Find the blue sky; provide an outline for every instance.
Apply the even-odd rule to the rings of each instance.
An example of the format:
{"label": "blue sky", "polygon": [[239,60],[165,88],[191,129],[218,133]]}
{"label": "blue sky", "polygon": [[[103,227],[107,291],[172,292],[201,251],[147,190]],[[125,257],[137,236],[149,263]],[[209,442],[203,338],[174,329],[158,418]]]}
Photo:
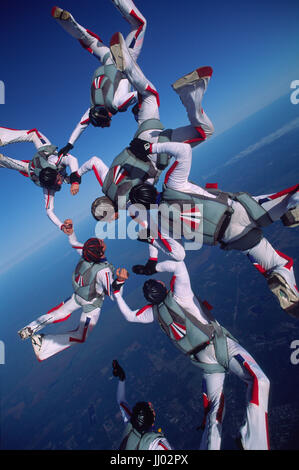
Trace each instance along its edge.
{"label": "blue sky", "polygon": [[[186,114],[177,96],[169,85],[182,75],[201,65],[212,65],[214,72],[203,104],[215,127],[214,139],[225,130],[290,91],[290,82],[299,78],[298,48],[299,38],[299,5],[297,1],[254,1],[249,2],[229,1],[200,2],[196,0],[182,2],[167,0],[135,1],[149,22],[139,64],[161,93],[161,120],[167,128],[186,124]],[[0,105],[0,126],[24,129],[38,128],[59,147],[65,145],[72,130],[89,104],[90,77],[99,63],[89,54],[52,19],[50,13],[53,3],[49,1],[29,0],[25,2],[2,1],[0,34],[1,46],[0,78],[5,84],[5,104]],[[8,266],[42,245],[55,236],[62,236],[47,218],[44,211],[41,191],[27,179],[14,172],[1,169],[0,201],[2,222],[0,235],[2,264]],[[80,164],[93,155],[99,156],[109,163],[130,140],[135,131],[135,123],[130,112],[116,116],[110,129],[100,130],[89,128],[77,143],[73,152]],[[98,34],[106,44],[114,32],[120,30],[125,35],[129,30],[128,25],[109,0],[76,2],[66,0],[58,5],[70,11],[80,23]],[[84,180],[79,195],[74,198],[69,195],[69,189],[66,185],[56,199],[57,215],[61,218],[72,216],[76,223],[89,214],[91,201],[100,194],[94,176],[90,174]],[[3,153],[15,158],[31,159],[35,151],[32,144],[17,144],[2,149]]]}

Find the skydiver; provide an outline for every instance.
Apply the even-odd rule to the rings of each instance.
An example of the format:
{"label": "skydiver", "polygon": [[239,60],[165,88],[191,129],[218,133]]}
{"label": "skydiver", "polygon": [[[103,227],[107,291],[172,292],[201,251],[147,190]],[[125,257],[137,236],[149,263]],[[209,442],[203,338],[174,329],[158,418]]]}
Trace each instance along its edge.
{"label": "skydiver", "polygon": [[[121,33],[115,33],[110,42],[110,50],[118,70],[124,73],[134,88],[138,91],[139,105],[137,116],[138,130],[134,136],[151,142],[178,141],[188,142],[192,147],[201,143],[213,134],[213,125],[203,110],[202,105],[202,100],[212,74],[212,68],[208,66],[199,68],[179,79],[171,86],[177,92],[187,112],[190,124],[176,129],[165,129],[159,118],[159,96],[155,87],[144,75],[131,54]],[[125,209],[128,202],[130,189],[139,183],[146,181],[152,184],[156,183],[160,174],[169,164],[169,157],[165,154],[153,155],[149,157],[141,158],[127,147],[114,160],[109,169],[97,156],[87,163],[84,172],[80,169],[79,174],[81,175],[90,168],[96,169],[95,173],[105,195],[96,199],[92,206],[92,213],[97,220],[101,220],[103,213],[113,212],[117,218],[119,209]]]}
{"label": "skydiver", "polygon": [[[117,70],[111,58],[109,47],[105,46],[98,35],[83,27],[77,22],[69,12],[58,7],[53,7],[51,14],[64,29],[72,36],[79,41],[81,45],[98,59],[103,64],[94,71],[91,86],[91,105],[84,114],[72,133],[66,146],[58,152],[63,154],[68,153],[73,147],[75,143],[85,129],[91,124],[96,127],[110,127],[112,117],[119,112],[123,112],[127,110],[130,105],[137,103],[137,91],[131,91],[131,87],[125,76]],[[112,0],[112,2],[131,26],[131,31],[126,38],[126,42],[133,57],[137,60],[142,48],[147,23],[145,18],[136,7],[132,0]]]}
{"label": "skydiver", "polygon": [[[177,239],[170,234],[169,229],[172,223],[179,225],[190,240],[194,234],[203,231],[203,244],[212,245],[219,244],[222,249],[227,250],[235,249],[243,252],[258,270],[266,277],[269,288],[277,298],[282,309],[292,316],[299,317],[299,294],[294,276],[293,259],[275,249],[263,235],[262,228],[280,219],[287,227],[296,227],[299,223],[299,184],[272,194],[252,196],[245,192],[235,193],[227,193],[217,190],[208,190],[188,181],[192,158],[192,150],[189,144],[172,142],[152,144],[138,140],[131,143],[131,149],[137,152],[142,156],[147,154],[165,152],[173,156],[176,160],[167,173],[164,182],[164,188],[161,194],[155,193],[152,186],[145,184],[141,184],[132,188],[129,198],[132,204],[142,204],[147,208],[159,201],[159,209],[162,215],[157,238],[145,235],[144,240],[150,243],[150,258],[156,259],[158,255],[157,247],[173,259],[180,262],[185,256],[185,251],[181,242],[182,236]],[[163,209],[177,205],[176,212],[165,211],[171,216],[169,220],[163,217]],[[142,264],[137,270],[143,270]],[[189,242],[185,239],[186,247]]]}
{"label": "skydiver", "polygon": [[144,283],[143,290],[147,305],[137,310],[131,310],[123,298],[121,292],[116,289],[113,293],[121,312],[128,322],[150,323],[157,320],[163,331],[173,341],[174,345],[202,370],[202,390],[204,405],[203,433],[200,445],[200,450],[219,450],[221,446],[222,426],[225,408],[223,389],[225,376],[230,371],[247,384],[247,401],[244,422],[239,431],[237,440],[244,450],[269,450],[268,421],[268,410],[269,380],[251,355],[233,338],[231,334],[216,321],[211,313],[211,307],[206,301],[202,302],[197,299],[192,290],[189,275],[184,262],[177,262],[168,260],[160,263],[155,262],[152,266],[152,273],[169,272],[173,273],[170,290],[167,290],[165,283],[159,280],[151,279]]}
{"label": "skydiver", "polygon": [[[26,130],[17,130],[0,127],[0,146],[21,142],[32,142],[35,146],[37,151],[32,160],[18,160],[5,156],[0,153],[0,168],[6,168],[19,171],[23,175],[30,178],[37,186],[42,187],[44,196],[46,213],[50,220],[60,229],[64,232],[64,225],[54,213],[54,197],[56,192],[60,191],[63,182],[68,182],[71,184],[70,191],[72,195],[77,195],[82,178],[77,174],[78,166],[78,159],[69,154],[58,156],[57,148],[40,132],[36,129]],[[66,170],[69,166],[71,173],[68,177]]]}
{"label": "skydiver", "polygon": [[116,359],[112,361],[113,376],[118,377],[117,398],[117,402],[119,406],[123,420],[126,426],[121,444],[119,450],[157,450],[161,451],[166,450],[171,450],[171,447],[161,431],[154,431],[154,425],[156,414],[151,402],[139,402],[135,404],[132,410],[131,410],[126,401],[125,390],[125,382],[126,376],[124,371]]}
{"label": "skydiver", "polygon": [[[74,271],[72,277],[72,281],[74,292],[72,296],[50,310],[46,313],[27,325],[18,332],[22,340],[31,338],[33,348],[38,360],[42,361],[65,349],[75,344],[83,344],[92,330],[99,320],[102,305],[106,296],[113,300],[112,291],[112,284],[116,285],[121,289],[121,285],[127,277],[127,270],[118,268],[115,273],[114,267],[108,262],[105,256],[106,246],[105,242],[97,238],[90,238],[83,244],[78,242],[73,228],[73,224],[71,219],[64,220],[65,232],[72,247],[77,251],[81,258]],[[75,310],[82,308],[82,313],[80,318],[78,327],[74,330],[60,334],[39,334],[39,331],[47,325],[61,322],[67,320]]]}

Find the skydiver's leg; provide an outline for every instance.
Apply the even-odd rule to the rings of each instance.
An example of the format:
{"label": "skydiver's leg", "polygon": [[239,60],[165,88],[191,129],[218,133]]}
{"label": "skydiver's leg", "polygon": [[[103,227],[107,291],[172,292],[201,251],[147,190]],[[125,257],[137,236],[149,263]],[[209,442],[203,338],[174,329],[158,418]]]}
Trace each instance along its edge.
{"label": "skydiver's leg", "polygon": [[[268,214],[273,221],[276,221],[282,218],[283,224],[291,226],[295,226],[299,224],[299,212],[297,208],[299,207],[299,185],[295,185],[291,187],[278,192],[266,195],[254,196],[254,197],[259,203],[268,213]],[[291,211],[295,219],[293,225],[283,217],[289,212],[287,211]]]}
{"label": "skydiver's leg", "polygon": [[43,134],[36,129],[24,130],[13,129],[9,129],[4,127],[0,127],[0,146],[4,146],[10,144],[24,142],[32,142],[35,146],[37,150],[41,147],[45,145],[50,145],[51,143]]}
{"label": "skydiver's leg", "polygon": [[240,438],[242,446],[245,450],[269,450],[268,419],[268,402],[270,383],[267,377],[253,358],[245,349],[233,340],[228,339],[228,349],[230,358],[229,366],[229,370],[247,384],[247,402],[244,423],[240,430]]}
{"label": "skydiver's leg", "polygon": [[26,176],[28,176],[28,172],[29,166],[28,162],[18,160],[5,156],[4,155],[0,153],[0,168],[4,168],[16,170],[20,172]]}
{"label": "skydiver's leg", "polygon": [[[269,287],[273,294],[277,297],[282,308],[288,313],[293,316],[299,316],[299,293],[296,284],[293,267],[293,259],[273,248],[266,238],[262,238],[260,242],[250,249],[242,251],[252,263],[256,269],[266,277]],[[239,202],[233,201],[232,206],[234,210],[231,220],[222,240],[225,243],[239,239],[257,226],[249,217],[245,209]],[[288,204],[291,203],[295,195],[285,196],[285,201],[278,201],[278,205],[272,204],[268,213],[272,219],[272,215],[279,219]]]}
{"label": "skydiver's leg", "polygon": [[103,161],[99,158],[95,156],[93,157],[87,161],[79,168],[78,173],[81,176],[85,174],[85,173],[89,171],[93,171],[98,181],[102,188],[104,180],[107,174],[109,169]]}
{"label": "skydiver's leg", "polygon": [[67,299],[48,311],[47,313],[39,317],[24,327],[24,328],[18,332],[22,339],[25,339],[35,334],[47,325],[64,321],[68,319],[72,313],[74,311],[80,308],[80,306],[75,300],[74,294],[72,297]]}
{"label": "skydiver's leg", "polygon": [[216,373],[208,374],[204,373],[202,380],[202,389],[204,409],[204,419],[202,425],[204,431],[201,439],[200,450],[220,450],[221,444],[222,428],[222,424],[225,408],[224,403],[223,384],[224,386],[225,373]]}
{"label": "skydiver's leg", "polygon": [[265,237],[254,247],[244,252],[257,270],[265,276],[267,280],[270,289],[278,299],[281,307],[292,316],[299,317],[299,295],[294,274],[293,263],[293,259],[277,250],[275,250]]}
{"label": "skydiver's leg", "polygon": [[[125,74],[132,86],[137,90],[139,99],[138,108],[139,106],[138,115],[138,123],[139,125],[145,120],[153,118],[159,119],[159,95],[153,84],[149,82],[138,65],[133,58],[129,51],[125,41],[121,33],[115,33],[112,37],[110,43],[110,48],[116,67]],[[142,138],[146,139],[143,135]]]}
{"label": "skydiver's leg", "polygon": [[70,347],[75,344],[80,344],[84,343],[98,321],[100,314],[100,308],[97,308],[87,313],[83,312],[80,319],[79,326],[73,331],[62,334],[35,335],[31,337],[34,350],[38,360],[41,361],[46,359]]}
{"label": "skydiver's leg", "polygon": [[173,130],[172,137],[172,141],[184,142],[188,143],[193,147],[204,141],[212,135],[214,131],[214,128],[212,123],[204,111],[202,105],[202,101],[212,74],[212,67],[200,67],[193,72],[184,76],[172,85],[173,89],[178,93],[179,97],[187,112],[190,124],[191,125],[178,128]]}
{"label": "skydiver's leg", "polygon": [[98,35],[85,28],[79,24],[69,12],[58,7],[53,7],[51,14],[62,27],[72,36],[80,42],[81,46],[87,50],[96,57],[103,63],[108,65],[113,63],[110,56],[110,51],[108,47],[104,45],[102,41]]}
{"label": "skydiver's leg", "polygon": [[125,19],[130,23],[131,27],[131,31],[126,38],[126,44],[129,49],[132,56],[135,61],[136,61],[140,53],[143,44],[146,27],[147,26],[146,19],[138,9],[132,0],[112,0],[115,6],[120,12]]}

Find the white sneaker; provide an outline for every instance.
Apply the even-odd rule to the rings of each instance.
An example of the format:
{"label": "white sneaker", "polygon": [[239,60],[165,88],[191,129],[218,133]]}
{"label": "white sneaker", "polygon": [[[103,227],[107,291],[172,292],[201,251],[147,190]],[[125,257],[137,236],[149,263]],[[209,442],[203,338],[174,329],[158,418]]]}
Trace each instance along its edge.
{"label": "white sneaker", "polygon": [[115,64],[117,69],[122,72],[125,70],[128,64],[128,59],[131,59],[126,55],[128,54],[124,38],[120,32],[118,32],[112,35],[110,42],[110,50]]}
{"label": "white sneaker", "polygon": [[173,89],[176,90],[187,85],[194,83],[199,80],[204,79],[209,79],[212,75],[213,71],[211,67],[209,66],[205,66],[199,68],[177,80],[172,86]]}
{"label": "white sneaker", "polygon": [[287,312],[291,317],[299,318],[299,298],[294,291],[287,282],[280,274],[273,272],[267,280],[269,288],[272,292],[277,298],[280,304],[281,308]]}
{"label": "white sneaker", "polygon": [[31,336],[31,339],[32,345],[36,355],[38,356],[38,354],[40,351],[42,346],[43,334],[39,334],[41,335],[35,335]]}
{"label": "white sneaker", "polygon": [[296,207],[291,209],[289,209],[281,218],[282,222],[285,226],[293,228],[299,225],[299,206]]}
{"label": "white sneaker", "polygon": [[69,12],[60,8],[55,6],[55,7],[52,8],[51,14],[53,18],[57,19],[64,20],[64,21],[69,19],[71,15]]}
{"label": "white sneaker", "polygon": [[125,74],[127,78],[133,87],[138,92],[142,95],[147,90],[153,93],[158,96],[158,94],[154,88],[154,87],[147,79],[144,75],[142,71],[134,59],[131,55],[124,39],[121,33],[117,31],[112,37],[110,43],[110,49],[112,58],[117,69]]}
{"label": "white sneaker", "polygon": [[33,330],[29,327],[25,327],[18,331],[19,336],[20,336],[22,340],[23,338],[23,340],[28,338],[32,336],[33,334]]}

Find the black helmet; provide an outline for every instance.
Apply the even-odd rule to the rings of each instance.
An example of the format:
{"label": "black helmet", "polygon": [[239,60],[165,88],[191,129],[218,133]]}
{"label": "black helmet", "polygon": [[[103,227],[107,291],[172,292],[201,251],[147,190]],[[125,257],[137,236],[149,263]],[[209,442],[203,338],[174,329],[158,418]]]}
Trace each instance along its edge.
{"label": "black helmet", "polygon": [[151,404],[147,402],[139,402],[134,405],[132,412],[132,415],[130,421],[132,425],[136,430],[142,434],[148,431],[154,423],[155,419],[155,413],[153,409]]}
{"label": "black helmet", "polygon": [[146,299],[148,301],[152,304],[158,304],[162,302],[165,298],[166,297],[168,292],[166,287],[165,284],[159,281],[152,279],[150,279],[145,282],[143,286],[143,290],[144,296]]}
{"label": "black helmet", "polygon": [[151,204],[155,204],[157,199],[158,193],[157,189],[151,184],[147,183],[142,183],[137,185],[132,188],[129,194],[129,198],[132,204],[141,204],[147,208],[145,209],[149,209]]}
{"label": "black helmet", "polygon": [[105,127],[111,120],[111,119],[107,110],[102,106],[100,106],[96,105],[91,108],[89,114],[89,119],[92,125],[96,127]]}
{"label": "black helmet", "polygon": [[96,263],[100,262],[103,257],[105,251],[104,246],[103,240],[101,240],[97,238],[90,238],[84,243],[82,256],[85,260],[89,262]]}
{"label": "black helmet", "polygon": [[41,186],[49,189],[56,188],[56,181],[58,173],[58,170],[55,169],[51,167],[47,167],[47,168],[42,169],[39,174],[39,179]]}

